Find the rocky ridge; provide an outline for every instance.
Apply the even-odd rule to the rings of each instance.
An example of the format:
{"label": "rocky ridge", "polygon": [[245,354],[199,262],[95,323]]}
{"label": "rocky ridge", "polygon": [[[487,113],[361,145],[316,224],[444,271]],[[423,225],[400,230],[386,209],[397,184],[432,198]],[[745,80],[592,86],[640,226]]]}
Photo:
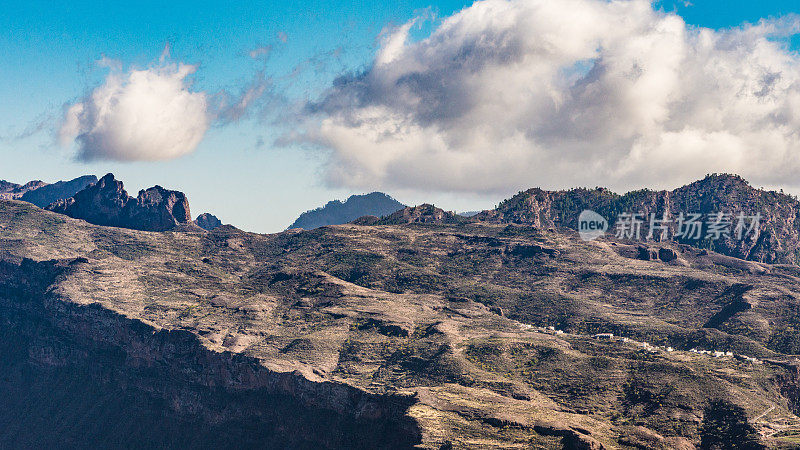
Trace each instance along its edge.
{"label": "rocky ridge", "polygon": [[[620,195],[603,188],[548,191],[536,188],[522,192],[500,203],[496,209],[482,212],[472,218],[483,222],[528,225],[542,228],[559,227],[578,228],[578,215],[585,209],[593,210],[608,220],[612,234],[620,213],[638,213],[642,221],[640,238],[645,241],[650,233],[649,217],[653,213],[658,220],[665,217],[673,219],[667,226],[666,238],[671,239],[676,235],[678,215],[701,214],[704,221],[715,213],[725,213],[731,222],[731,235],[718,240],[707,239],[707,226],[702,229],[700,239],[677,238],[678,242],[712,250],[734,257],[758,262],[797,264],[800,260],[800,202],[794,197],[781,193],[754,188],[738,175],[712,174],[703,179],[670,191],[639,190]],[[739,214],[750,216],[761,215],[758,233],[745,234],[743,239],[738,239],[734,232]],[[650,240],[659,240],[662,231],[658,229]]]}
{"label": "rocky ridge", "polygon": [[32,203],[42,208],[60,199],[65,199],[70,197],[87,186],[96,182],[97,178],[92,175],[83,176],[67,181],[60,181],[50,184],[37,180],[21,185],[0,180],[0,199],[18,199]]}
{"label": "rocky ridge", "polygon": [[115,179],[113,174],[109,173],[94,184],[87,187],[68,199],[60,200],[47,206],[48,210],[86,221],[93,224],[149,231],[163,231],[173,229],[179,225],[192,223],[188,201],[183,193],[156,186],[139,192],[136,198],[130,197],[125,190],[122,182]]}

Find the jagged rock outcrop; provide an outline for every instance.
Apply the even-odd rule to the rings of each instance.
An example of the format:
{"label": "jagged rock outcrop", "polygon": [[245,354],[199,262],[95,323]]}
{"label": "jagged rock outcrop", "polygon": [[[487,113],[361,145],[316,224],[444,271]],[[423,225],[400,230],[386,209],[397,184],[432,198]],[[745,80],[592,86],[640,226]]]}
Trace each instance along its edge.
{"label": "jagged rock outcrop", "polygon": [[46,209],[98,225],[110,226],[148,231],[163,231],[172,229],[181,224],[187,224],[192,222],[187,198],[182,192],[165,189],[159,185],[139,192],[137,198],[130,197],[125,190],[122,182],[115,179],[113,174],[109,173],[94,184],[89,186],[68,199],[58,201],[50,205]]}
{"label": "jagged rock outcrop", "polygon": [[301,228],[307,230],[329,225],[345,224],[363,216],[370,215],[380,217],[390,214],[407,206],[388,195],[380,192],[374,192],[368,194],[351,196],[344,202],[337,200],[329,202],[324,206],[304,213],[287,229]]}
{"label": "jagged rock outcrop", "polygon": [[194,222],[196,225],[208,231],[210,231],[223,225],[220,219],[212,214],[208,213],[203,213],[196,218]]}
{"label": "jagged rock outcrop", "polygon": [[31,181],[23,185],[9,182],[4,180],[0,180],[0,199],[17,199],[26,193],[46,185],[43,181],[37,180]]}
{"label": "jagged rock outcrop", "polygon": [[[648,239],[650,213],[657,218],[670,217],[674,221],[667,225],[666,237],[674,237],[676,230],[676,218],[681,214],[701,214],[704,222],[712,215],[719,212],[729,214],[728,219],[732,221],[730,236],[715,240],[705,238],[707,229],[703,227],[700,239],[676,239],[678,242],[712,250],[738,258],[761,262],[797,264],[800,260],[800,201],[786,194],[753,188],[740,176],[724,174],[712,174],[701,180],[671,191],[640,190],[618,195],[604,188],[586,189],[582,188],[565,191],[548,191],[536,188],[522,192],[502,202],[496,209],[480,213],[473,218],[484,222],[523,224],[544,228],[565,227],[576,229],[579,214],[588,208],[607,218],[612,234],[620,212],[641,214],[642,223],[640,236],[641,240],[659,240],[661,230],[656,230],[652,237]],[[759,233],[743,233],[744,239],[738,239],[734,233],[739,213],[749,216],[760,214]]]}
{"label": "jagged rock outcrop", "polygon": [[440,225],[447,224],[457,224],[470,222],[471,219],[458,215],[452,212],[446,211],[431,204],[424,204],[416,206],[404,208],[378,220],[375,225],[394,225],[412,223],[436,224]]}

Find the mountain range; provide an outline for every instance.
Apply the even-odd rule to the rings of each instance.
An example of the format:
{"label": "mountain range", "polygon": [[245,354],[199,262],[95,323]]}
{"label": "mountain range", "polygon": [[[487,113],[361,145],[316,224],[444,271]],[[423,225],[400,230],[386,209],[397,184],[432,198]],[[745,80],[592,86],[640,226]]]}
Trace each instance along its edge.
{"label": "mountain range", "polygon": [[[736,442],[742,448],[791,448],[800,429],[800,270],[797,265],[750,261],[672,241],[632,241],[611,235],[593,241],[583,241],[573,229],[563,199],[576,193],[524,193],[474,221],[427,205],[397,211],[366,226],[351,224],[262,235],[220,225],[209,232],[190,224],[187,214],[175,214],[180,198],[161,188],[133,197],[110,175],[62,204],[88,219],[91,204],[118,217],[151,217],[168,198],[175,216],[185,220],[165,233],[97,225],[15,200],[0,200],[0,447],[115,447],[116,446],[218,448],[544,448],[544,449],[714,449],[712,444]],[[730,177],[712,177],[691,188],[687,198],[733,192],[755,195],[744,183]],[[791,216],[771,215],[774,230],[791,229]],[[624,197],[605,192],[600,198],[615,206]],[[788,211],[792,198],[776,197]],[[598,199],[585,204],[602,211]]]}
{"label": "mountain range", "polygon": [[[482,222],[531,225],[542,228],[559,227],[578,229],[578,217],[583,210],[593,210],[608,220],[612,231],[621,213],[637,213],[642,219],[640,238],[646,241],[650,230],[649,218],[672,218],[672,222],[661,224],[666,230],[666,235],[671,238],[677,234],[677,218],[681,215],[699,214],[706,220],[714,214],[724,213],[732,223],[730,236],[717,239],[707,239],[707,225],[700,230],[700,238],[684,237],[674,239],[681,243],[714,250],[723,254],[747,260],[769,263],[797,264],[800,257],[800,202],[794,197],[781,193],[754,188],[740,176],[727,174],[711,174],[703,179],[670,191],[639,190],[620,195],[603,188],[548,191],[536,188],[522,192],[500,203],[496,209],[482,212],[472,218]],[[750,216],[759,215],[758,230],[740,239],[733,233],[739,214]],[[658,240],[663,230],[659,229],[650,240]]]}
{"label": "mountain range", "polygon": [[60,181],[50,184],[38,180],[32,181],[22,185],[0,180],[0,199],[18,199],[32,203],[42,208],[58,200],[69,198],[86,187],[98,181],[97,177],[93,175],[86,175],[67,181]]}

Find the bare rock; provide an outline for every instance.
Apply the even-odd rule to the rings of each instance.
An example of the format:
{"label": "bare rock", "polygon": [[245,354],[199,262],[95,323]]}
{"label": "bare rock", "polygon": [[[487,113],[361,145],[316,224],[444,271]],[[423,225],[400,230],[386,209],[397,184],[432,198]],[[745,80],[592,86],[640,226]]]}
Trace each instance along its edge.
{"label": "bare rock", "polygon": [[164,231],[174,228],[178,225],[192,222],[187,198],[183,193],[166,189],[160,186],[140,191],[137,198],[130,197],[125,190],[122,182],[115,179],[113,174],[109,173],[97,182],[76,193],[73,197],[52,203],[46,209],[98,225],[110,226],[149,231]]}
{"label": "bare rock", "polygon": [[194,222],[198,226],[208,231],[210,231],[223,225],[220,219],[212,214],[208,213],[203,213],[196,218]]}
{"label": "bare rock", "polygon": [[677,259],[678,256],[675,250],[668,248],[660,248],[658,251],[658,258],[665,262],[669,262]]}

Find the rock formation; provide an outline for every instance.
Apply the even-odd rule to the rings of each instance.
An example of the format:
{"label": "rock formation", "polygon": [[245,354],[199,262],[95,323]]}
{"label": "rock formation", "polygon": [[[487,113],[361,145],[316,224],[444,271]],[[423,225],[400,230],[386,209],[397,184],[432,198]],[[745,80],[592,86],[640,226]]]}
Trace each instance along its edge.
{"label": "rock formation", "polygon": [[0,199],[17,199],[26,193],[46,185],[47,184],[39,180],[31,181],[23,185],[17,184],[2,180],[0,180]]}
{"label": "rock formation", "polygon": [[442,209],[438,208],[431,204],[423,204],[417,206],[404,208],[378,220],[375,224],[380,225],[393,225],[409,223],[415,223],[436,224],[440,225],[447,224],[451,224],[468,223],[470,219]]}
{"label": "rock formation", "polygon": [[[706,229],[702,230],[703,238],[695,240],[680,238],[678,242],[712,250],[738,258],[761,262],[798,264],[800,259],[800,203],[796,198],[780,193],[753,188],[740,176],[724,174],[712,174],[701,180],[671,191],[638,190],[620,196],[604,188],[586,189],[582,188],[565,191],[548,191],[536,188],[522,192],[500,203],[496,209],[479,213],[474,219],[487,222],[531,225],[540,228],[565,227],[576,229],[578,216],[585,209],[593,210],[608,219],[612,234],[620,212],[641,214],[642,223],[640,237],[645,241],[649,233],[649,219],[651,212],[656,218],[671,217],[674,221],[668,225],[667,237],[675,236],[676,218],[681,214],[701,214],[705,221],[712,213],[725,213],[732,222],[732,232],[737,224],[736,216],[741,213],[749,216],[760,214],[759,233],[748,233],[740,240],[734,235],[716,240],[705,239]],[[655,230],[652,240],[659,240],[661,230]]]}
{"label": "rock formation", "polygon": [[[757,432],[741,448],[756,448],[757,439],[775,448],[791,448],[793,437],[772,434],[800,422],[800,308],[800,280],[796,266],[759,264],[675,243],[635,244],[611,238],[588,243],[570,230],[476,223],[461,226],[406,223],[376,227],[340,226],[259,236],[224,226],[213,233],[157,233],[98,226],[64,218],[19,201],[0,202],[0,448],[190,447],[195,448],[399,448],[690,449],[720,430],[749,423]],[[95,198],[108,208],[127,198],[113,178],[105,179]],[[707,404],[724,400],[738,408],[735,422],[708,414]],[[395,216],[444,220],[449,216],[428,204]],[[646,248],[648,260],[637,259],[639,244]]]}
{"label": "rock formation", "polygon": [[109,173],[94,184],[89,186],[68,199],[58,201],[50,205],[46,209],[98,225],[110,226],[148,231],[163,231],[172,229],[181,224],[191,223],[190,208],[186,197],[182,192],[169,190],[159,186],[140,191],[137,198],[130,197],[125,190],[122,182],[115,179],[113,174]]}
{"label": "rock formation", "polygon": [[196,218],[194,222],[196,225],[208,231],[212,230],[223,225],[221,221],[217,217],[212,214],[208,213],[203,213]]}

